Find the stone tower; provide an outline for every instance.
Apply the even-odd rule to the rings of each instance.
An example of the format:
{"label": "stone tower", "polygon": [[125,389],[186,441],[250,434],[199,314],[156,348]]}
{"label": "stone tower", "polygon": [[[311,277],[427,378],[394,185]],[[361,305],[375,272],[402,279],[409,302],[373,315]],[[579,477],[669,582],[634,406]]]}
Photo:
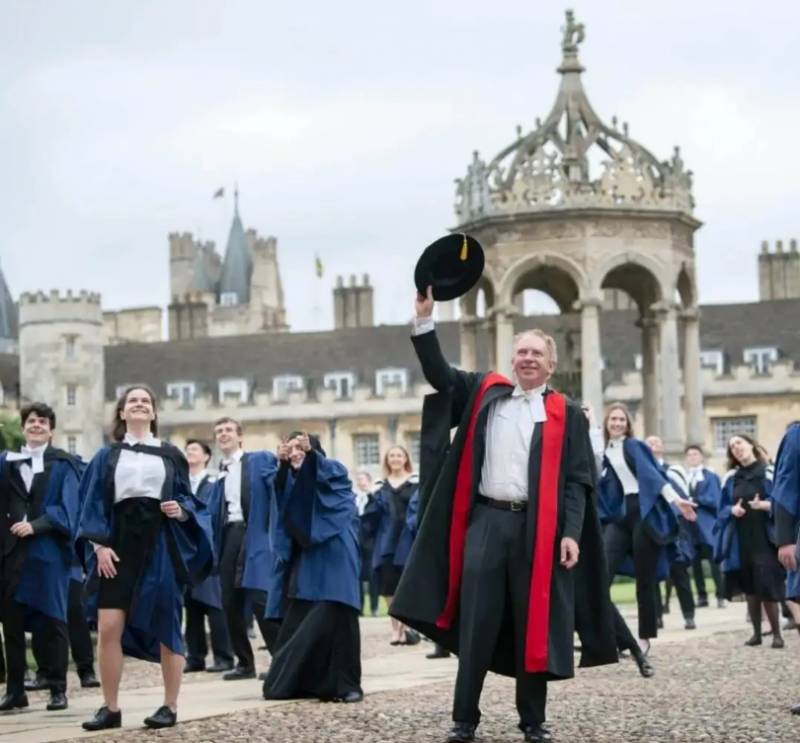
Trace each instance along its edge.
{"label": "stone tower", "polygon": [[[644,419],[647,433],[660,433],[670,454],[680,450],[684,441],[703,441],[702,397],[700,388],[699,333],[693,235],[701,223],[693,216],[692,177],[676,148],[670,160],[660,160],[630,136],[627,124],[619,126],[615,116],[608,125],[595,112],[584,89],[578,51],[586,30],[568,10],[561,45],[560,84],[552,111],[527,134],[518,126],[515,139],[487,164],[476,152],[464,178],[457,180],[456,211],[459,232],[472,233],[486,249],[486,267],[481,282],[461,300],[461,364],[466,370],[477,365],[477,331],[486,330],[492,340],[491,367],[509,370],[518,294],[530,288],[549,294],[570,323],[580,330],[574,361],[581,374],[578,392],[598,412],[603,406],[603,350],[610,358],[616,349],[601,349],[600,318],[606,290],[618,290],[629,296],[640,317],[631,332],[641,332]],[[482,293],[487,311],[478,317],[478,294]],[[683,333],[683,369],[679,357],[679,333]]]}
{"label": "stone tower", "polygon": [[784,252],[783,241],[777,240],[774,252],[770,252],[768,242],[763,240],[758,262],[759,270],[759,299],[763,301],[800,298],[800,255],[796,238],[789,241],[789,250]]}
{"label": "stone tower", "polygon": [[370,284],[369,276],[365,273],[362,285],[358,285],[355,274],[351,276],[349,285],[345,286],[343,276],[338,276],[336,286],[334,290],[334,315],[335,329],[357,327],[372,327],[374,323],[373,300],[373,288]]}
{"label": "stone tower", "polygon": [[70,292],[63,296],[55,290],[48,295],[42,293],[21,295],[19,303],[19,342],[21,395],[23,403],[36,400],[45,402],[52,406],[57,413],[56,445],[79,454],[85,458],[91,457],[103,442],[105,371],[103,341],[103,320],[100,295],[86,292],[74,295]]}

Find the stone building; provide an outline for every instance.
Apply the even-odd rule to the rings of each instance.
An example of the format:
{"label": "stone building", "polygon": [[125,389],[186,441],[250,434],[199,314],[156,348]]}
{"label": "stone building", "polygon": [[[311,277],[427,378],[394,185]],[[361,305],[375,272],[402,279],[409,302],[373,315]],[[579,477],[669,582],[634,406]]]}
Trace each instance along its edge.
{"label": "stone building", "polygon": [[797,240],[793,239],[789,243],[788,253],[783,250],[783,240],[776,241],[775,252],[770,252],[768,241],[763,241],[758,261],[759,277],[759,296],[761,300],[771,300],[800,298],[800,253],[798,249]]}
{"label": "stone building", "polygon": [[169,258],[171,301],[168,310],[170,339],[177,340],[213,336],[236,335],[288,330],[282,285],[278,265],[276,237],[261,238],[254,229],[245,230],[239,214],[237,190],[235,194],[235,208],[224,257],[217,253],[213,242],[200,243],[189,233],[174,233],[169,236],[170,249]]}

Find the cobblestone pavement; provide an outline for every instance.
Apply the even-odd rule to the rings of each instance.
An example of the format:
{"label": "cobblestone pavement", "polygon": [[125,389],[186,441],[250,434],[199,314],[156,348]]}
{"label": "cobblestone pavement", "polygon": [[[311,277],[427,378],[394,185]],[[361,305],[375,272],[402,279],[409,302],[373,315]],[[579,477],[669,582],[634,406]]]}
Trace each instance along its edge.
{"label": "cobblestone pavement", "polygon": [[[800,740],[800,717],[788,714],[789,705],[800,700],[800,638],[796,632],[788,634],[785,650],[744,647],[748,627],[656,646],[652,656],[658,672],[652,680],[641,679],[630,659],[609,667],[579,671],[577,679],[551,684],[547,720],[556,741],[674,743],[701,741],[709,743],[759,743]],[[216,741],[353,741],[364,743],[443,741],[450,723],[451,681],[404,690],[370,695],[359,705],[341,705],[304,701],[271,708],[253,708],[236,713],[184,723],[171,730],[155,732],[132,730],[102,737],[103,743],[121,743],[190,741],[197,743]],[[479,729],[480,740],[501,742],[522,740],[516,726],[513,681],[490,675],[483,694],[484,719]]]}

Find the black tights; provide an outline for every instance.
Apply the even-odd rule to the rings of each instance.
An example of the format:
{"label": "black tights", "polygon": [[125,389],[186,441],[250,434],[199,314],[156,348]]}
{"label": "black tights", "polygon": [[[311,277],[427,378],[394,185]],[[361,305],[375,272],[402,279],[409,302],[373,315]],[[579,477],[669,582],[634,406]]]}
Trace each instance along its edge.
{"label": "black tights", "polygon": [[773,601],[763,601],[756,595],[748,594],[746,597],[750,619],[754,630],[754,637],[761,639],[761,634],[762,614],[761,612],[762,604],[767,617],[774,639],[781,639],[780,615],[778,603]]}

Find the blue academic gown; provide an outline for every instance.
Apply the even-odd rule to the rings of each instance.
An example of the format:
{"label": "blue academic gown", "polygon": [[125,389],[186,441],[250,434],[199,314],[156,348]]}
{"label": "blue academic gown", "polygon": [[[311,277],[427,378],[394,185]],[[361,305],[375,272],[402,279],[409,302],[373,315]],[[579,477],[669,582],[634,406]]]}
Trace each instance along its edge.
{"label": "blue academic gown", "polygon": [[[163,453],[166,477],[161,500],[176,500],[188,516],[187,521],[165,518],[149,562],[144,568],[134,594],[122,639],[122,649],[125,654],[153,662],[160,661],[160,644],[164,645],[175,653],[184,654],[181,626],[183,597],[186,586],[200,582],[210,574],[214,563],[213,541],[210,515],[202,503],[191,494],[186,463],[180,450],[163,441],[160,448]],[[78,529],[78,547],[87,573],[89,590],[96,590],[99,584],[94,578],[97,570],[92,542],[110,546],[114,529],[114,471],[122,446],[118,444],[102,447],[91,461],[81,481],[82,508]]]}
{"label": "blue academic gown", "polygon": [[[47,487],[40,514],[33,514],[32,522],[44,519],[49,527],[46,531],[24,538],[27,544],[22,572],[14,594],[15,600],[34,612],[38,612],[61,622],[67,622],[68,589],[72,565],[73,545],[79,509],[79,463],[64,451],[48,446],[44,455],[47,478]],[[6,452],[0,455],[0,468],[6,467]]]}
{"label": "blue academic gown", "polygon": [[[212,608],[218,609],[222,609],[222,603],[220,581],[219,576],[215,574],[208,577],[196,585],[192,586],[190,589],[191,598]],[[214,488],[214,480],[207,475],[200,483],[194,497],[207,507],[210,498]]]}
{"label": "blue academic gown", "polygon": [[697,505],[696,511],[697,519],[694,530],[695,535],[700,544],[713,548],[715,540],[714,531],[721,495],[721,481],[717,474],[704,466],[703,471],[703,480],[697,483],[694,490],[691,494],[693,500]]}
{"label": "blue academic gown", "polygon": [[[269,539],[269,516],[270,501],[278,468],[277,456],[267,451],[243,453],[241,468],[242,505],[246,520],[246,527],[241,571],[237,576],[237,587],[257,591],[269,591],[274,561]],[[214,485],[208,501],[208,508],[212,515],[215,541],[219,555],[221,550],[224,528],[227,521],[227,503],[225,499],[225,477],[219,477]]]}
{"label": "blue academic gown", "polygon": [[367,531],[374,536],[375,546],[372,555],[372,568],[376,570],[382,566],[387,558],[391,558],[391,564],[401,568],[405,566],[410,553],[416,531],[416,524],[419,505],[419,487],[416,487],[409,500],[402,529],[395,541],[388,497],[382,489],[377,490],[362,517],[362,523]]}
{"label": "blue academic gown", "polygon": [[[780,546],[797,543],[797,556],[800,563],[800,423],[794,423],[786,432],[780,444],[775,464],[774,482],[772,491],[776,544]],[[787,598],[800,598],[800,570],[787,573]]]}
{"label": "blue academic gown", "polygon": [[[714,527],[714,559],[721,564],[722,572],[729,572],[741,569],[741,560],[738,534],[735,519],[732,514],[734,479],[735,470],[728,472],[722,486],[716,523]],[[773,483],[771,469],[767,467],[767,474],[764,485],[763,500],[772,501],[772,493]],[[774,507],[769,511],[769,519],[767,523],[767,536],[770,542],[775,543]]]}
{"label": "blue academic gown", "polygon": [[[662,547],[657,568],[657,577],[660,581],[668,576],[670,562],[678,557],[675,545],[679,531],[678,518],[674,510],[660,494],[666,482],[671,482],[647,445],[639,439],[628,437],[622,442],[626,463],[638,481],[640,516],[651,538]],[[598,488],[598,512],[602,524],[623,521],[626,515],[625,493],[616,473],[605,456]],[[633,562],[629,559],[621,566],[619,574],[633,577]]]}
{"label": "blue academic gown", "polygon": [[285,611],[285,599],[338,602],[359,611],[361,607],[360,587],[359,522],[351,485],[346,468],[338,461],[326,458],[316,450],[310,450],[296,474],[287,465],[283,465],[271,502],[270,539],[275,556],[275,568],[268,598],[266,617],[273,619],[281,618]]}

